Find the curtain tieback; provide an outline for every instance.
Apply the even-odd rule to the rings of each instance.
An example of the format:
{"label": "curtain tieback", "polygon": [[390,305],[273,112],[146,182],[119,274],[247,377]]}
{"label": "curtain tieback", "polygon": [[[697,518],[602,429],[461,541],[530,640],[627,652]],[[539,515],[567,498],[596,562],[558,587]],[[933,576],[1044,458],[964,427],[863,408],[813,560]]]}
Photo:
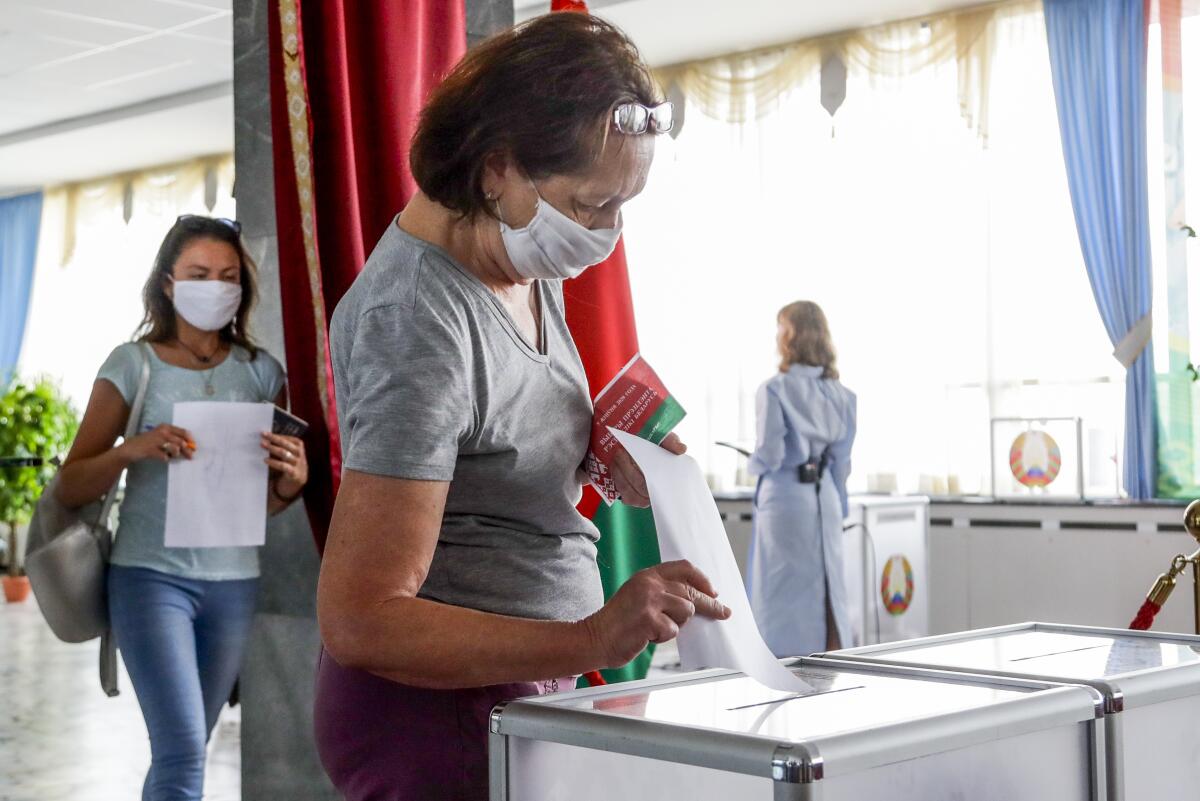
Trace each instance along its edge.
{"label": "curtain tieback", "polygon": [[1121,341],[1116,344],[1113,355],[1127,370],[1131,368],[1151,341],[1152,325],[1152,313],[1148,312],[1131,327]]}

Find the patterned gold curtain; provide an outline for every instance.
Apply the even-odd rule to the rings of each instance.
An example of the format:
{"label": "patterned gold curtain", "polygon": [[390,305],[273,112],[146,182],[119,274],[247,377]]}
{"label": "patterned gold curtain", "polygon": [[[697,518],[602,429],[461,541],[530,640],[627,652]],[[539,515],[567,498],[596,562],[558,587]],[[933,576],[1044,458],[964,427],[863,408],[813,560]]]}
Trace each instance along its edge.
{"label": "patterned gold curtain", "polygon": [[[55,238],[60,245],[59,264],[66,265],[75,254],[78,228],[104,218],[127,223],[139,209],[174,209],[185,208],[195,213],[211,212],[220,194],[229,195],[233,182],[233,157],[229,154],[221,154],[51,188],[45,191],[45,224],[61,227],[61,239]],[[201,197],[204,208],[193,208],[191,200]]]}
{"label": "patterned gold curtain", "polygon": [[935,66],[955,64],[958,75],[958,97],[964,121],[986,143],[988,116],[988,89],[998,21],[1010,16],[1041,12],[1041,0],[1024,0],[992,4],[938,15],[924,17],[798,42],[783,46],[672,66],[657,71],[657,77],[673,99],[682,97],[707,116],[737,124],[769,114],[785,94],[814,77],[831,59],[845,67],[840,73],[877,79],[902,79],[907,75]]}

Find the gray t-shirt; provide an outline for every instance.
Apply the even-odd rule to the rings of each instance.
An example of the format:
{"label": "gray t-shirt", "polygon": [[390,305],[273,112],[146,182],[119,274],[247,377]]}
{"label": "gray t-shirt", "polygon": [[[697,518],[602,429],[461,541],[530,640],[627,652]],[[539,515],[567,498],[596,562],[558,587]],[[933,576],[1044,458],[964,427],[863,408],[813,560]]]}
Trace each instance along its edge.
{"label": "gray t-shirt", "polygon": [[443,250],[406,233],[393,223],[378,243],[363,270],[334,312],[330,336],[344,464],[347,469],[397,478],[451,482],[439,540],[421,596],[444,603],[523,618],[577,620],[593,612],[604,603],[596,559],[597,529],[574,509],[583,491],[577,474],[588,445],[592,408],[582,364],[565,322],[560,282],[538,282],[542,312],[542,353],[530,347],[496,296]]}
{"label": "gray t-shirt", "polygon": [[[150,377],[139,432],[148,431],[172,420],[176,401],[274,402],[284,385],[284,372],[279,362],[261,348],[253,361],[247,351],[235,346],[230,354],[211,371],[190,370],[165,363],[151,348],[128,342],[116,348],[101,368],[97,377],[115,385],[129,407],[134,404],[145,350],[150,351]],[[128,468],[111,563],[123,566],[148,568],[194,580],[230,580],[256,578],[259,574],[258,547],[185,548],[164,546],[168,465],[160,460],[140,460]],[[210,397],[205,390],[206,375],[216,392]]]}

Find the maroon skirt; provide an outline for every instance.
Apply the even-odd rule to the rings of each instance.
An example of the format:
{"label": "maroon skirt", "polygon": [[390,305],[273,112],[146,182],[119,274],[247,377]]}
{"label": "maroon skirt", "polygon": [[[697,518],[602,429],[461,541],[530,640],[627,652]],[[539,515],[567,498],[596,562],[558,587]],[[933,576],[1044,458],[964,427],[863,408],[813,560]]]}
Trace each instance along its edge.
{"label": "maroon skirt", "polygon": [[432,690],[400,684],[361,670],[342,668],[323,649],[319,659],[315,693],[314,724],[318,752],[325,770],[346,801],[425,801],[433,798],[448,801],[488,801],[487,739],[490,711],[499,703],[558,689],[562,684],[515,683],[457,690]]}

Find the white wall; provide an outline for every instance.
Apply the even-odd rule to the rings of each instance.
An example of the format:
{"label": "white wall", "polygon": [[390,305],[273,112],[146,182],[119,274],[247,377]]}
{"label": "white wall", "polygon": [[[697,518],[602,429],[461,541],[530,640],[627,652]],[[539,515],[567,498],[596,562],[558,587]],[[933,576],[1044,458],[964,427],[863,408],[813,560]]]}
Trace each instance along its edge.
{"label": "white wall", "polygon": [[[1158,574],[1167,569],[1174,554],[1196,551],[1197,543],[1180,529],[1184,508],[1173,506],[1073,505],[1053,506],[968,503],[931,505],[930,566],[931,635],[1029,621],[1055,622],[1125,628],[1133,618]],[[1193,632],[1191,575],[1185,575],[1154,626],[1157,631]],[[750,529],[750,500],[724,500],[719,503],[740,566],[743,562]],[[1098,526],[1082,530],[1071,526]]]}
{"label": "white wall", "polygon": [[[1183,532],[1158,530],[1160,526],[1179,527],[1183,508],[1147,507],[1142,508],[997,506],[937,505],[930,511],[934,520],[951,520],[931,527],[931,632],[935,634],[1034,620],[1125,628],[1133,618],[1158,574],[1166,570],[1174,554],[1196,550],[1196,542]],[[1155,630],[1193,632],[1190,576],[1184,577],[1156,622]],[[1135,525],[1141,530],[1052,528],[1056,525]],[[1032,521],[1051,528],[1017,528],[993,524]]]}

